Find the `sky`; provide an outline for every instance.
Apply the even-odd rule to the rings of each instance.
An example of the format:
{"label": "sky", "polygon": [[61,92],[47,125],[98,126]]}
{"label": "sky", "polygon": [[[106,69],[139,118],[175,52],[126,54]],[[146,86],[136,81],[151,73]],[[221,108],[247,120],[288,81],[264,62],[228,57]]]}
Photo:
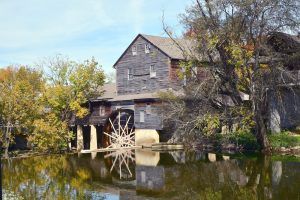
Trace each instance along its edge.
{"label": "sky", "polygon": [[34,67],[45,58],[53,57],[59,54],[72,60],[80,62],[93,57],[101,64],[106,72],[110,72],[113,70],[112,65],[121,55],[138,33],[162,36],[164,35],[162,28],[162,16],[164,12],[165,22],[170,26],[179,34],[182,32],[183,28],[179,21],[178,15],[184,12],[186,7],[192,4],[193,0],[25,0],[0,0],[0,67],[22,64]]}

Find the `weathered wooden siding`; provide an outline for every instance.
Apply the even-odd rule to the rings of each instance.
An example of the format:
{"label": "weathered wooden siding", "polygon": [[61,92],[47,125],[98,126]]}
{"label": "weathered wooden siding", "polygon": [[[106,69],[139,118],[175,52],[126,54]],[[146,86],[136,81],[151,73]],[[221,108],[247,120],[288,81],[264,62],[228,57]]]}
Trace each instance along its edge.
{"label": "weathered wooden siding", "polygon": [[203,81],[211,76],[210,72],[206,69],[204,68],[200,68],[202,67],[198,68],[197,69],[197,79],[201,81]]}
{"label": "weathered wooden siding", "polygon": [[172,60],[170,65],[169,76],[170,84],[171,88],[175,89],[176,90],[180,89],[181,86],[182,88],[183,82],[184,80],[179,76],[181,72],[180,61],[178,60]]}
{"label": "weathered wooden siding", "polygon": [[[144,129],[151,129],[162,130],[163,127],[162,120],[161,104],[159,103],[135,103],[135,110],[134,114],[135,122],[135,128]],[[140,122],[140,112],[143,111],[144,113],[144,122]],[[148,114],[147,111],[147,104],[150,105],[150,111]]]}
{"label": "weathered wooden siding", "polygon": [[[81,119],[76,118],[75,122],[71,121],[71,124],[82,125],[104,125],[104,123],[107,118],[111,113],[112,111],[111,104],[108,102],[90,102],[89,109],[90,109],[90,113],[88,115]],[[105,108],[105,113],[102,117],[100,114],[100,106],[104,106]]]}
{"label": "weathered wooden siding", "polygon": [[[117,95],[130,94],[135,94],[153,92],[159,89],[164,89],[170,87],[169,80],[169,73],[170,59],[158,49],[151,45],[150,46],[150,53],[146,54],[145,51],[145,44],[149,43],[140,36],[128,49],[124,54],[115,67],[116,67],[117,79]],[[156,70],[156,78],[150,78],[150,65],[154,65]],[[132,68],[133,72],[133,80],[128,80],[128,68]],[[132,55],[132,46],[137,46],[137,55]]]}
{"label": "weathered wooden siding", "polygon": [[131,101],[124,101],[112,102],[112,108],[111,106],[112,111],[114,111],[118,109],[127,109],[135,111],[134,110],[134,104],[133,100],[129,100]]}
{"label": "weathered wooden siding", "polygon": [[111,111],[111,103],[107,102],[102,102],[98,101],[100,102],[91,102],[90,105],[90,110],[93,116],[100,116],[100,108],[102,105],[105,109],[105,115],[103,116],[107,116],[110,115]]}
{"label": "weathered wooden siding", "polygon": [[[172,60],[171,63],[170,67],[170,71],[169,75],[170,79],[171,87],[176,90],[180,89],[184,84],[184,82],[183,75],[181,78],[179,74],[182,73],[182,68],[180,65],[180,61],[178,60]],[[209,77],[210,75],[209,71],[204,68],[198,67],[196,70],[196,75],[198,80],[202,81]],[[189,76],[186,80],[187,82],[191,80]],[[191,75],[193,75],[192,73]]]}

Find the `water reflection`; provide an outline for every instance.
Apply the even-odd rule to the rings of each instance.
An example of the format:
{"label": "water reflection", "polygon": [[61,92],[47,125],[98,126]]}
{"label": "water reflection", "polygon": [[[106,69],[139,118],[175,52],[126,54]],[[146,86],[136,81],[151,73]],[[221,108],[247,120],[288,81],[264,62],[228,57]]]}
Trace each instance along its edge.
{"label": "water reflection", "polygon": [[139,150],[125,150],[106,153],[88,154],[77,155],[73,154],[65,155],[57,155],[19,159],[13,159],[2,164],[4,197],[19,199],[270,199],[300,199],[300,162],[280,161],[270,157],[261,155],[250,156],[230,155],[223,155],[200,152],[193,152],[187,153],[182,151],[166,152],[149,151],[141,149]]}
{"label": "water reflection", "polygon": [[129,166],[131,166],[135,161],[135,154],[134,150],[128,149],[121,149],[111,152],[104,156],[105,159],[111,159],[111,164],[110,171],[111,173],[114,169],[119,175],[119,178],[122,179],[127,179],[127,180],[133,177],[133,175],[131,171]]}

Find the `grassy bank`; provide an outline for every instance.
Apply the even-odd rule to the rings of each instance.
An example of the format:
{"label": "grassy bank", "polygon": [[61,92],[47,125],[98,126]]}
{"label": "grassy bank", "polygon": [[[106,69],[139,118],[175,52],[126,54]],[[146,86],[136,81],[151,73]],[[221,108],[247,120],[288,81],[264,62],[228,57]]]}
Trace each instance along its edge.
{"label": "grassy bank", "polygon": [[[208,150],[212,149],[217,150],[221,150],[221,151],[225,150],[242,151],[256,151],[260,149],[260,147],[256,140],[255,136],[249,132],[233,132],[235,133],[222,134],[218,134],[210,136],[205,138],[201,144],[197,145],[198,148]],[[295,133],[285,131],[280,133],[274,134],[268,134],[268,139],[269,139],[272,150],[278,152],[286,152],[290,151],[293,152],[300,153],[300,135],[294,134]]]}
{"label": "grassy bank", "polygon": [[290,132],[281,132],[283,133],[275,134],[270,134],[268,137],[270,141],[272,148],[276,149],[277,148],[282,148],[280,147],[289,148],[299,146],[300,146],[300,135],[297,135]]}

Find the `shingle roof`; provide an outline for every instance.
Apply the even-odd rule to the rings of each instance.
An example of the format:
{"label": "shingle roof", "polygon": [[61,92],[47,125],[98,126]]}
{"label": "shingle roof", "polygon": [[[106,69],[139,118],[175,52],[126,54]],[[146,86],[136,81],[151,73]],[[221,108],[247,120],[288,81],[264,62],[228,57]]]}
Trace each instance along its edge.
{"label": "shingle roof", "polygon": [[103,88],[102,88],[104,93],[100,96],[98,98],[91,100],[94,101],[101,100],[105,100],[112,99],[117,96],[116,85],[115,83],[107,83],[109,84],[104,84]]}
{"label": "shingle roof", "polygon": [[119,95],[114,98],[109,100],[110,101],[123,101],[130,100],[147,99],[154,99],[158,98],[158,97],[157,93],[144,93],[140,94],[133,94],[123,95]]}
{"label": "shingle roof", "polygon": [[168,37],[164,37],[148,35],[144,34],[138,34],[135,38],[123,53],[118,59],[113,66],[114,67],[116,66],[119,61],[132,44],[140,37],[141,37],[148,41],[162,52],[172,59],[184,60],[187,57],[184,54],[185,51],[189,53],[193,51],[191,47],[192,47],[193,42],[191,40],[185,39],[174,39],[174,40]]}
{"label": "shingle roof", "polygon": [[170,58],[175,59],[179,59],[181,60],[186,58],[184,54],[185,51],[190,51],[192,46],[193,46],[191,40],[183,39],[174,39],[174,40],[168,37],[164,37],[156,36],[141,34],[142,38],[143,37],[154,45],[170,57]]}
{"label": "shingle roof", "polygon": [[183,95],[183,91],[182,90],[178,91],[176,91],[171,88],[167,88],[165,89],[161,89],[154,92],[143,93],[137,94],[133,94],[119,95],[115,96],[115,98],[108,100],[111,101],[121,101],[132,100],[149,99],[159,99],[160,93],[163,92],[171,91],[172,92],[176,95],[179,96],[179,95]]}

